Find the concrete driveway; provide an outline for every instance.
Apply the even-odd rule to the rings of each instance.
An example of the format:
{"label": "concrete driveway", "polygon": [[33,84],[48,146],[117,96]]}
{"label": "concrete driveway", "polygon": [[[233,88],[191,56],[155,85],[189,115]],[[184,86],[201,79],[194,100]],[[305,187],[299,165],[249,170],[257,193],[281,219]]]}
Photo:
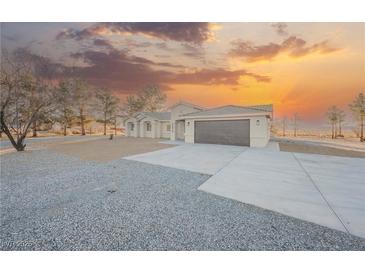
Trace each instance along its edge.
{"label": "concrete driveway", "polygon": [[353,234],[365,238],[365,159],[284,152],[277,151],[272,145],[267,149],[259,149],[231,146],[196,144],[192,145],[185,144],[176,147],[125,158],[127,159],[214,175],[199,187],[200,190],[281,213],[290,216]]}
{"label": "concrete driveway", "polygon": [[171,148],[148,153],[125,157],[124,159],[140,161],[142,162],[186,170],[210,175],[214,175],[221,169],[229,164],[232,160],[243,152],[248,149],[247,147],[233,146],[202,144],[181,144],[181,145]]}

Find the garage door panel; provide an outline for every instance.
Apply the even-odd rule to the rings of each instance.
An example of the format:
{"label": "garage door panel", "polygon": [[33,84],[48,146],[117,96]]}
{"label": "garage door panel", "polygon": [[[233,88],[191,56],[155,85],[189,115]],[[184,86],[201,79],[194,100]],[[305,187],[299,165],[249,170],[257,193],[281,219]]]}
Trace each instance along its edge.
{"label": "garage door panel", "polygon": [[250,146],[250,120],[221,120],[219,121],[195,121],[195,134],[194,138],[196,143],[224,144],[229,145],[235,145]]}

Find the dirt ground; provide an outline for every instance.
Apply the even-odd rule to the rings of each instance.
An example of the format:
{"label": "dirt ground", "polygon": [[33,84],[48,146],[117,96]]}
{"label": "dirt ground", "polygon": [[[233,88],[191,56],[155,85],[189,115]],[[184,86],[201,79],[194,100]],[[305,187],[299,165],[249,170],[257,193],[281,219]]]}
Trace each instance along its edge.
{"label": "dirt ground", "polygon": [[50,145],[48,149],[61,153],[77,157],[84,160],[100,162],[105,162],[113,160],[132,155],[155,151],[166,148],[173,147],[174,145],[165,144],[159,143],[161,139],[142,138],[124,137],[117,137],[110,141],[107,136],[105,139],[101,139],[81,142],[74,142]]}
{"label": "dirt ground", "polygon": [[319,145],[300,144],[290,143],[280,142],[279,145],[281,151],[293,152],[304,153],[318,154],[325,155],[339,156],[346,157],[352,157],[365,158],[365,152],[358,151],[352,150],[342,149],[325,146]]}

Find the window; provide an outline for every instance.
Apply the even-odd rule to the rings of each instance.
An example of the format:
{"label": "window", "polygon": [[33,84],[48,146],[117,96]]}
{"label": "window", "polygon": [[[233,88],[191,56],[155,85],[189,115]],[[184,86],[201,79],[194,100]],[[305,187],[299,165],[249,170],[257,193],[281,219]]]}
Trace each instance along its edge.
{"label": "window", "polygon": [[166,131],[170,132],[171,130],[171,125],[169,123],[166,127]]}
{"label": "window", "polygon": [[131,131],[135,130],[134,129],[134,124],[132,123],[131,122],[130,127]]}
{"label": "window", "polygon": [[146,129],[147,131],[151,131],[151,123],[148,122],[146,125]]}

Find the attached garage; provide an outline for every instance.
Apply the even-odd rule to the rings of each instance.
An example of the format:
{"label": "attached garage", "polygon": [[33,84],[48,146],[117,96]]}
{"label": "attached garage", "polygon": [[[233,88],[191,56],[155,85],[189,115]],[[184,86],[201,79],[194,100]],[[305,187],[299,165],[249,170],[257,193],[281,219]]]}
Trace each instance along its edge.
{"label": "attached garage", "polygon": [[181,120],[185,120],[185,142],[190,143],[200,143],[215,144],[232,145],[256,147],[265,147],[269,141],[270,137],[270,128],[272,116],[272,105],[248,106],[250,107],[228,105],[221,107],[199,111],[181,116]]}
{"label": "attached garage", "polygon": [[250,119],[245,119],[243,120],[215,120],[199,121],[195,121],[194,126],[195,127],[194,132],[195,136],[194,137],[195,143],[221,144],[228,145],[250,146]]}

